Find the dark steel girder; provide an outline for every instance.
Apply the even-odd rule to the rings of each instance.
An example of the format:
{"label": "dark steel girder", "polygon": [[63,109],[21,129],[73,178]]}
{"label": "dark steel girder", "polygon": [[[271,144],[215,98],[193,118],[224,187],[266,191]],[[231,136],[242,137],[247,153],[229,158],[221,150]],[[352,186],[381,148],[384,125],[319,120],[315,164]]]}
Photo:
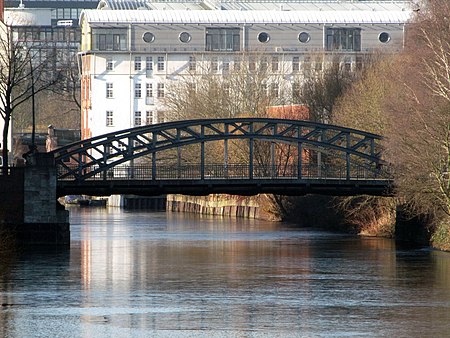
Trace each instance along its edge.
{"label": "dark steel girder", "polygon": [[381,158],[381,136],[353,129],[308,121],[265,118],[239,118],[237,119],[206,119],[171,122],[134,128],[111,133],[80,141],[55,150],[54,154],[56,163],[65,172],[59,178],[71,178],[81,181],[121,164],[148,155],[154,155],[168,149],[179,148],[193,144],[202,144],[213,141],[224,141],[234,139],[246,139],[252,142],[258,140],[290,144],[306,149],[319,149],[324,152],[331,151],[336,151],[342,154],[342,158],[353,159],[373,165],[380,166],[385,165]]}

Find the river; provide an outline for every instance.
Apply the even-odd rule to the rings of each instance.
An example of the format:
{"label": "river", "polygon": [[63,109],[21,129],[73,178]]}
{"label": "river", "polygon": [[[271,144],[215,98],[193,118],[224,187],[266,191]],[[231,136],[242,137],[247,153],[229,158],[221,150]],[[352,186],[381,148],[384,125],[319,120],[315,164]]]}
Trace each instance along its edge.
{"label": "river", "polygon": [[287,224],[231,218],[217,218],[173,213],[127,212],[119,209],[71,208],[71,250],[36,250],[17,254],[2,271],[0,282],[1,305],[0,312],[0,337],[6,337],[289,337],[448,337],[450,333],[450,254],[424,248],[418,249],[398,248],[393,240],[370,238],[356,238],[348,235],[296,228]]}

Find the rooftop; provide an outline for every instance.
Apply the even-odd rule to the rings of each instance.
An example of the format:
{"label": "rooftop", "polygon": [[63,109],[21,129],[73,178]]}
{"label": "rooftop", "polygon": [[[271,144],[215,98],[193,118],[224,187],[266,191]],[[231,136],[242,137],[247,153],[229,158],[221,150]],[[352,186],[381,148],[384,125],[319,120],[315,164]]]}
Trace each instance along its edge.
{"label": "rooftop", "polygon": [[390,23],[399,24],[404,23],[410,19],[411,11],[401,9],[393,11],[366,11],[360,10],[312,11],[272,11],[266,10],[252,11],[224,10],[122,10],[83,10],[80,20],[84,19],[92,26],[103,26],[108,23],[113,24],[126,24],[130,23],[139,24],[157,23],[181,24],[192,23],[196,24],[237,23],[261,24],[270,23],[304,23],[341,24],[346,23],[355,24]]}
{"label": "rooftop", "polygon": [[178,10],[182,9],[201,10],[215,9],[224,10],[288,10],[297,11],[312,10],[316,11],[357,10],[379,10],[388,11],[393,10],[406,9],[410,7],[412,1],[404,0],[380,0],[376,1],[366,0],[317,0],[313,1],[309,0],[248,0],[244,1],[240,0],[154,0],[150,1],[146,0],[100,0],[98,7],[99,9],[122,10]]}

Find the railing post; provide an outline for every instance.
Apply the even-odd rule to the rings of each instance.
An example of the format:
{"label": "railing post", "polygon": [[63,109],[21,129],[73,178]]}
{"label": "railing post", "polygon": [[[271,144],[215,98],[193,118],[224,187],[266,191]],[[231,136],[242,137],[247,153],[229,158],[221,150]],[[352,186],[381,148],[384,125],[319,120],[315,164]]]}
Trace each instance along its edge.
{"label": "railing post", "polygon": [[[271,154],[271,164],[270,168],[271,172],[271,176],[272,178],[276,177],[275,159],[275,142],[271,142],[271,150],[270,148]],[[277,125],[274,125],[272,132],[274,137],[275,137],[277,130]]]}
{"label": "railing post", "polygon": [[[180,146],[177,146],[177,178],[181,178],[181,150]],[[180,141],[180,129],[177,129],[177,142],[179,145]]]}
{"label": "railing post", "polygon": [[297,172],[298,179],[302,179],[302,159],[303,151],[302,142],[298,142],[297,144],[298,150],[298,174]]}
{"label": "railing post", "polygon": [[76,177],[77,180],[81,180],[81,176],[82,177],[84,173],[83,172],[83,158],[80,152],[78,155],[78,160],[77,158],[78,164],[78,177]]}
{"label": "railing post", "polygon": [[156,164],[157,158],[155,149],[156,149],[157,136],[156,132],[153,132],[152,135],[152,146],[153,150],[152,155],[152,180],[156,180]]}
{"label": "railing post", "polygon": [[[105,165],[107,165],[107,161],[109,153],[109,146],[105,145],[104,144],[103,161]],[[107,179],[107,170],[104,170],[103,173],[103,180],[106,181]]]}
{"label": "railing post", "polygon": [[205,152],[204,133],[204,125],[202,125],[201,128],[201,163],[200,167],[201,173],[201,180],[204,180],[205,176]]}
{"label": "railing post", "polygon": [[[249,179],[252,180],[253,178],[253,137],[252,135],[249,140]],[[251,135],[253,134],[253,123],[250,123],[249,127],[250,129],[249,131]]]}
{"label": "railing post", "polygon": [[350,155],[349,150],[351,146],[350,139],[350,133],[347,133],[346,138],[347,143],[346,146],[347,149],[346,154],[346,180],[350,180],[351,173],[350,170],[350,165],[351,167],[350,160]]}
{"label": "railing post", "polygon": [[229,128],[229,125],[225,123],[224,130],[226,139],[225,137],[224,142],[224,177],[227,178],[228,176],[228,138],[227,138],[229,131],[228,126]]}

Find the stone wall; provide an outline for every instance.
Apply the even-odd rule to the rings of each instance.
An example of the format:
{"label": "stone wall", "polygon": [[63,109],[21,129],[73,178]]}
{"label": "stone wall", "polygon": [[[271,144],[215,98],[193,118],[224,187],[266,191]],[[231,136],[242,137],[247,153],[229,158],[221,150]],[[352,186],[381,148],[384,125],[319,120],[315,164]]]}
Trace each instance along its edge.
{"label": "stone wall", "polygon": [[249,196],[245,196],[221,194],[214,194],[206,196],[193,196],[173,194],[167,196],[167,203],[166,208],[168,211],[181,212],[189,212],[210,215],[214,215],[251,218],[273,220],[278,220],[271,211],[270,204],[265,195]]}
{"label": "stone wall", "polygon": [[0,180],[2,184],[0,188],[2,207],[0,222],[4,229],[14,234],[19,244],[28,245],[68,245],[70,241],[69,218],[68,212],[57,202],[56,193],[56,170],[53,164],[53,156],[45,153],[33,154],[28,166],[21,168],[13,168],[11,175],[2,176]]}

